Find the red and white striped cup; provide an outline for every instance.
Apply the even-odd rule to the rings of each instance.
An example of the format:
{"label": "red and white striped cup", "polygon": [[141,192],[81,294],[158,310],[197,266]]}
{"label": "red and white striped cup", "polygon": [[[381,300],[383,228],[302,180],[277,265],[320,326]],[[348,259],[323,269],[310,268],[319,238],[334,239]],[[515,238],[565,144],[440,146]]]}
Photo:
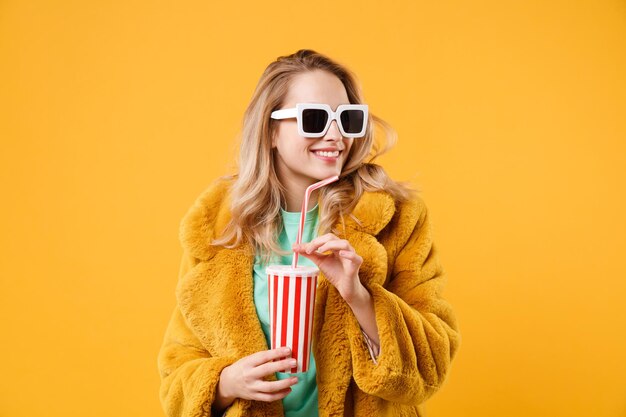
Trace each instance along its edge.
{"label": "red and white striped cup", "polygon": [[268,277],[268,303],[269,301],[271,349],[287,346],[292,350],[292,358],[297,360],[297,366],[285,371],[289,373],[307,372],[310,359],[312,326],[313,320],[317,280],[319,268],[310,266],[298,266],[294,268],[290,265],[270,265],[265,269]]}

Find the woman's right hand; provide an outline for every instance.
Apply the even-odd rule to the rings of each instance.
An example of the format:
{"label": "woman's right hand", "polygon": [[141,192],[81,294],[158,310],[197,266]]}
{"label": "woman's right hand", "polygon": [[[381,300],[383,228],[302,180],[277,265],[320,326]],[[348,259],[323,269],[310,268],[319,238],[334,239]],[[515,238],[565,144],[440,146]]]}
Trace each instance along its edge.
{"label": "woman's right hand", "polygon": [[264,377],[278,372],[282,372],[296,366],[296,360],[291,358],[291,350],[286,347],[276,349],[261,351],[245,357],[222,370],[218,384],[217,395],[218,408],[222,409],[228,407],[237,398],[269,402],[278,400],[287,396],[291,391],[290,387],[298,382],[298,377],[293,377],[275,381],[267,381]]}

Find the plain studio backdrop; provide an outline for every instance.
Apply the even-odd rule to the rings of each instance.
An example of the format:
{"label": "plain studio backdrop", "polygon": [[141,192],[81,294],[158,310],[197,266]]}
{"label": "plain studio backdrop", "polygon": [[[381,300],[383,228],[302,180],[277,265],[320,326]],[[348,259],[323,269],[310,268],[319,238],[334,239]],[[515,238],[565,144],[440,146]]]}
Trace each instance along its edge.
{"label": "plain studio backdrop", "polygon": [[264,67],[277,57],[304,48],[314,49],[350,67],[358,76],[371,111],[390,122],[399,134],[397,145],[379,161],[393,177],[419,186],[430,213],[448,283],[443,294],[456,309],[463,341],[444,386],[425,404],[430,417],[563,416],[625,417],[626,413],[626,269],[625,265],[626,231],[626,3],[622,0],[551,1],[227,2],[195,1],[4,1],[0,2],[0,166],[2,189],[0,221],[0,417],[164,416],[158,397],[157,355],[172,307],[181,252],[177,231],[180,220],[197,195],[217,176],[232,172],[243,113]]}

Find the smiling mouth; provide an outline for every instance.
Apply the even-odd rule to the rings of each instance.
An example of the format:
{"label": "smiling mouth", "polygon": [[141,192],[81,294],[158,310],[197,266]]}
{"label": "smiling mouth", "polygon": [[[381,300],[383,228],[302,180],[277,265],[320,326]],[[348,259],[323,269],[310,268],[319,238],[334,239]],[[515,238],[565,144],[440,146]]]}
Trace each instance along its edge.
{"label": "smiling mouth", "polygon": [[338,158],[341,153],[341,151],[312,151],[316,156],[322,158],[322,159],[333,160]]}

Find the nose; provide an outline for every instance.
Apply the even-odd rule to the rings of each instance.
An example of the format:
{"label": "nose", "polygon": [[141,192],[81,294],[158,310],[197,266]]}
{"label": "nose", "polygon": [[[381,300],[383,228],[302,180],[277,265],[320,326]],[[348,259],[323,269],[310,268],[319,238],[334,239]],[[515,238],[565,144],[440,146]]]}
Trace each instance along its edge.
{"label": "nose", "polygon": [[335,121],[334,119],[329,127],[329,128],[324,137],[325,140],[341,140],[342,138],[341,132],[339,130],[336,119]]}

